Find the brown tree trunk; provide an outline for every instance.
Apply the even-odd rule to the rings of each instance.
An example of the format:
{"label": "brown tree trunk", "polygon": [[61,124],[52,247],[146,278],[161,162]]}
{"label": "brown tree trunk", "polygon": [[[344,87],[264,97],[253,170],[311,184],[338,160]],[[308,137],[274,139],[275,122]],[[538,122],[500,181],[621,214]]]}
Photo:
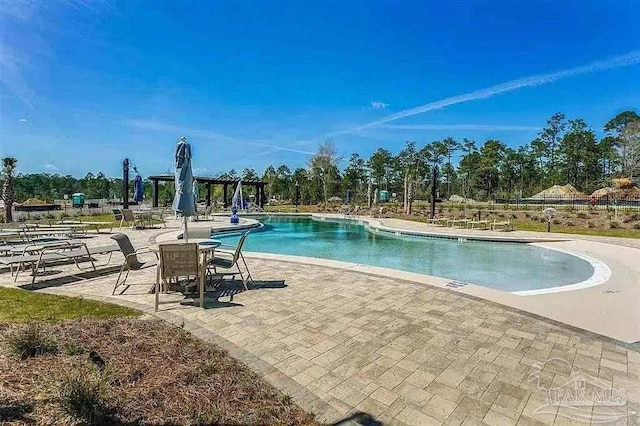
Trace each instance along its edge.
{"label": "brown tree trunk", "polygon": [[5,204],[5,223],[11,223],[13,222],[12,211],[12,204]]}

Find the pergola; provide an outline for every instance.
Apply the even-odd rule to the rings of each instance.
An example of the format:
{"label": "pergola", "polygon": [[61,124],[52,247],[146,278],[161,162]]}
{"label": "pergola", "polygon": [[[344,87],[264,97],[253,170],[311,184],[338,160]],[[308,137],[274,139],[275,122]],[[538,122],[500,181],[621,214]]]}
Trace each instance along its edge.
{"label": "pergola", "polygon": [[[212,185],[222,185],[223,189],[223,204],[225,208],[229,206],[228,186],[233,188],[239,181],[239,180],[204,177],[193,177],[200,184],[205,184],[207,189],[206,196],[206,204],[207,206],[211,205],[211,192]],[[265,190],[264,190],[267,183],[260,180],[241,180],[243,186],[252,186],[256,188],[256,197],[258,205],[263,208],[266,201]],[[154,175],[147,178],[152,182],[153,190],[152,203],[153,207],[158,207],[158,190],[159,182],[174,182],[176,178],[172,175]]]}

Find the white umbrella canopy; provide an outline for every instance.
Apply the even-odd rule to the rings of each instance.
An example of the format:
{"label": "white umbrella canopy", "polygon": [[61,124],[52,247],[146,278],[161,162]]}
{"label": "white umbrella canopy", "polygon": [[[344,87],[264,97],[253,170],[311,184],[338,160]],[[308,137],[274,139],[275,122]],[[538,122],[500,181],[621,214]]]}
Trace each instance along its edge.
{"label": "white umbrella canopy", "polygon": [[195,204],[195,200],[193,192],[193,179],[191,163],[191,147],[184,136],[180,138],[176,147],[175,156],[175,194],[173,204],[173,210],[184,218],[184,233],[183,237],[186,242],[188,240],[187,227],[187,218],[196,214]]}

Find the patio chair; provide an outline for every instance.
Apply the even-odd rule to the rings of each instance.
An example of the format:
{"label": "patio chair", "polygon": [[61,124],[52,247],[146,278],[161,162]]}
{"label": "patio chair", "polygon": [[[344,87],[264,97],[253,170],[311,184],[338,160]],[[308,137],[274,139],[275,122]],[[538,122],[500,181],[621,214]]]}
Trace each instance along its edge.
{"label": "patio chair", "polygon": [[[211,227],[207,226],[192,226],[187,228],[187,234],[188,240],[195,239],[212,239],[212,231]],[[183,237],[184,240],[184,234]]]}
{"label": "patio chair", "polygon": [[122,212],[122,209],[112,209],[113,215],[114,213],[114,218],[116,222],[119,222],[119,229],[121,229],[123,225],[124,221],[124,216]]}
{"label": "patio chair", "polygon": [[[248,290],[247,283],[253,282],[251,274],[241,250],[246,239],[250,231],[246,231],[240,239],[236,247],[230,246],[221,246],[219,250],[216,250],[213,258],[209,260],[208,265],[214,269],[214,273],[224,276],[225,275],[235,275],[235,272],[218,274],[218,268],[229,270],[237,269],[238,273],[242,279],[245,290]],[[246,279],[239,265],[239,260],[242,260],[246,271]],[[232,252],[228,250],[232,248]]]}
{"label": "patio chair", "polygon": [[[127,235],[119,233],[109,237],[116,241],[124,257],[124,261],[114,287],[112,294],[115,294],[116,289],[121,285],[125,285],[130,271],[133,270],[137,271],[153,265],[148,264],[148,262],[140,262],[137,255],[148,253],[153,253],[158,260],[158,254],[150,250],[149,247],[141,247],[136,250],[131,243]],[[127,285],[120,294],[124,293],[130,285]],[[120,280],[124,272],[124,279]]]}
{"label": "patio chair", "polygon": [[[201,269],[199,252],[197,243],[174,243],[172,244],[163,244],[159,245],[159,256],[160,266],[156,281],[155,294],[155,311],[157,312],[160,304],[169,303],[173,303],[166,301],[160,302],[160,292],[167,293],[170,289],[169,284],[175,279],[176,284],[183,288],[182,293],[188,293],[190,287],[197,287],[201,279]],[[187,278],[181,281],[180,278]]]}
{"label": "patio chair", "polygon": [[123,216],[125,221],[130,222],[131,222],[131,229],[135,229],[139,227],[144,228],[146,227],[146,222],[148,219],[144,217],[136,217],[131,209],[122,209]]}
{"label": "patio chair", "polygon": [[213,210],[215,205],[211,204],[210,205],[206,207],[204,214],[204,220],[210,220],[215,221],[215,216],[212,215]]}

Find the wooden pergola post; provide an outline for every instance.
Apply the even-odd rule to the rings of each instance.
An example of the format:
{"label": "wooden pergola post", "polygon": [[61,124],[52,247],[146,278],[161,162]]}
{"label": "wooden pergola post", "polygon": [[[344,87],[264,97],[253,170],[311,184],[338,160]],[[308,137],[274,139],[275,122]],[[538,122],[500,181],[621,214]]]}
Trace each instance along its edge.
{"label": "wooden pergola post", "polygon": [[[207,186],[206,200],[207,206],[211,206],[212,188],[213,185],[223,185],[223,204],[225,208],[229,207],[230,203],[228,190],[230,185],[233,188],[239,182],[235,179],[226,179],[206,177],[194,177],[199,183],[203,183]],[[266,194],[265,187],[267,183],[260,180],[241,181],[244,186],[256,187],[256,202],[262,209],[266,203]],[[159,182],[174,182],[175,178],[173,175],[154,175],[147,178],[152,181],[153,188],[153,195],[152,199],[153,207],[158,207],[159,201]]]}
{"label": "wooden pergola post", "polygon": [[152,207],[157,208],[159,204],[159,181],[156,179],[151,179],[152,183],[152,189],[153,187],[152,194]]}

